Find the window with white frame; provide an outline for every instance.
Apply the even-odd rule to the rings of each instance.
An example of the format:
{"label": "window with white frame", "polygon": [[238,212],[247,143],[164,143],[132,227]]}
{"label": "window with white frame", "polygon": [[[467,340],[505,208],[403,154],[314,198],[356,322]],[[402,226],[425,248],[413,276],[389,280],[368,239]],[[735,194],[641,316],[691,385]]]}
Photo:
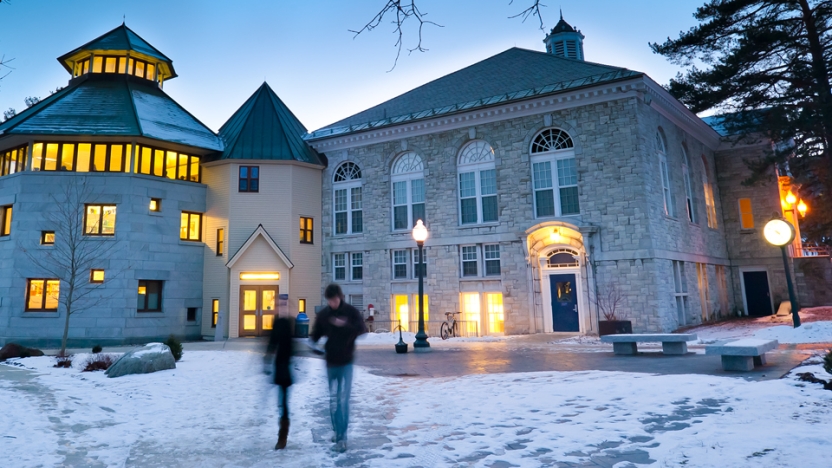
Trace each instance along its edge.
{"label": "window with white frame", "polygon": [[660,174],[664,204],[664,209],[666,216],[675,217],[674,198],[671,190],[669,172],[666,151],[666,140],[660,128],[656,133],[656,146],[659,159],[660,169]]}
{"label": "window with white frame", "polygon": [[337,253],[333,255],[333,265],[334,269],[333,273],[335,281],[346,281],[346,253]]}
{"label": "window with white frame", "polygon": [[546,217],[579,214],[580,210],[578,198],[577,173],[573,141],[567,133],[560,129],[550,128],[542,131],[533,138],[531,148],[531,155],[535,217]]}
{"label": "window with white frame", "polygon": [[478,249],[476,245],[471,245],[469,246],[461,246],[461,263],[462,261],[461,269],[463,277],[474,277],[479,276],[478,261]]}
{"label": "window with white frame", "polygon": [[425,198],[424,167],[422,158],[414,152],[408,152],[399,156],[393,164],[391,181],[392,181],[393,230],[407,230],[412,228],[419,219],[425,221]]}
{"label": "window with white frame", "polygon": [[683,178],[688,219],[692,223],[696,223],[695,204],[695,200],[693,197],[690,175],[691,167],[685,146],[683,145],[681,149],[683,157],[683,161],[682,170]]}
{"label": "window with white frame", "polygon": [[410,255],[408,250],[393,250],[393,279],[409,279],[408,270],[408,259]]}
{"label": "window with white frame", "polygon": [[681,261],[672,261],[673,274],[674,280],[674,295],[676,306],[679,326],[687,324],[688,296],[688,291],[685,270],[685,263]]}
{"label": "window with white frame", "polygon": [[715,203],[714,198],[713,186],[710,177],[710,172],[708,162],[704,154],[702,155],[703,169],[703,186],[706,206],[707,222],[709,228],[716,229],[718,227]]}
{"label": "window with white frame", "polygon": [[334,229],[336,235],[363,233],[362,185],[360,167],[352,162],[345,162],[336,169],[333,181],[334,212],[335,216]]}
{"label": "window with white frame", "polygon": [[351,253],[351,281],[363,281],[363,253],[358,253]]}
{"label": "window with white frame", "polygon": [[460,210],[460,224],[478,224],[498,221],[497,187],[494,151],[489,144],[481,140],[475,140],[465,145],[460,152],[458,160],[458,171]]}
{"label": "window with white frame", "polygon": [[483,245],[485,269],[485,276],[498,276],[501,274],[500,261],[500,248],[499,244],[487,244]]}

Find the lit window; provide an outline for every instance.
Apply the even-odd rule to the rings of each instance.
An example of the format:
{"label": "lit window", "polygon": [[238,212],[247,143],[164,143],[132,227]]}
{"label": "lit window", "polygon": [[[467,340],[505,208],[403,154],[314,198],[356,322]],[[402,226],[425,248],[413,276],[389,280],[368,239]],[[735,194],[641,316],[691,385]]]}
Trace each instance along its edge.
{"label": "lit window", "polygon": [[6,236],[10,235],[11,230],[12,212],[12,205],[0,207],[0,236]]}
{"label": "lit window", "polygon": [[301,313],[305,313],[306,311],[306,299],[301,299],[298,299],[298,312]]}
{"label": "lit window", "polygon": [[116,73],[117,59],[116,57],[107,57],[103,60],[105,60],[104,65],[104,72],[107,73]]}
{"label": "lit window", "polygon": [[300,243],[311,244],[313,243],[313,219],[310,217],[300,217]]}
{"label": "lit window", "polygon": [[478,336],[480,329],[480,319],[481,315],[480,304],[480,294],[475,292],[476,293],[464,293],[461,295],[462,315],[461,319],[460,332],[467,336]]}
{"label": "lit window", "polygon": [[238,192],[249,192],[254,193],[259,192],[259,166],[239,166],[239,179]]}
{"label": "lit window", "polygon": [[211,328],[216,328],[218,320],[219,306],[219,299],[212,299],[212,317]]}
{"label": "lit window", "polygon": [[497,186],[494,156],[494,151],[488,143],[480,140],[470,142],[460,150],[458,161],[458,174],[460,209],[460,223],[464,225],[494,222],[498,220]]}
{"label": "lit window", "polygon": [[755,227],[752,207],[751,201],[748,197],[739,199],[739,203],[740,223],[741,229],[752,229]]}
{"label": "lit window", "polygon": [[60,280],[56,279],[27,279],[27,284],[26,311],[57,311],[59,302],[60,284]]}
{"label": "lit window", "polygon": [[[4,152],[0,152],[0,176],[4,176],[20,172],[26,170],[26,165],[28,146],[23,146],[6,150]],[[39,170],[39,165],[37,169],[32,170]]]}
{"label": "lit window", "polygon": [[409,296],[404,294],[402,295],[393,295],[393,308],[394,312],[393,321],[398,323],[394,325],[401,325],[406,332],[409,328],[410,315]]}
{"label": "lit window", "polygon": [[702,155],[703,167],[703,183],[707,215],[707,219],[708,227],[714,229],[718,227],[716,211],[713,188],[710,178],[710,172],[708,162],[704,155]]}
{"label": "lit window", "polygon": [[224,235],[224,229],[222,228],[217,229],[216,253],[217,256],[222,256],[224,253],[224,246],[225,242]]}
{"label": "lit window", "polygon": [[188,212],[183,211],[181,214],[180,233],[180,239],[188,241],[201,241],[201,228],[202,214],[198,213]]}
{"label": "lit window", "polygon": [[357,165],[351,162],[346,162],[336,169],[333,182],[334,192],[334,202],[335,220],[334,227],[336,235],[363,233],[363,203],[362,199],[361,170]]}
{"label": "lit window", "polygon": [[104,270],[100,269],[92,269],[90,273],[90,283],[103,283],[104,281],[105,274]]}
{"label": "lit window", "polygon": [[155,198],[151,198],[150,203],[150,211],[156,212],[160,212],[161,210],[161,199]]}
{"label": "lit window", "polygon": [[161,311],[162,303],[162,290],[163,282],[161,281],[147,280],[140,280],[138,283],[138,293],[137,312],[146,312]]}
{"label": "lit window", "polygon": [[101,73],[102,71],[103,61],[103,57],[99,56],[95,56],[94,58],[93,56],[93,64],[92,69],[93,73]]}
{"label": "lit window", "polygon": [[462,272],[462,277],[469,277],[478,276],[478,250],[477,246],[474,245],[470,246],[461,246]]}
{"label": "lit window", "polygon": [[503,297],[502,293],[485,293],[486,312],[488,320],[488,334],[499,333],[504,333],[504,320]]}
{"label": "lit window", "polygon": [[[196,182],[200,181],[199,157],[145,146],[136,147],[135,173],[165,177],[169,179]],[[129,169],[130,148],[128,144],[125,154],[126,156],[125,171]]]}
{"label": "lit window", "polygon": [[116,218],[116,205],[85,205],[85,209],[84,234],[92,236],[110,236],[114,235]]}
{"label": "lit window", "polygon": [[392,173],[393,230],[402,230],[411,229],[419,219],[425,221],[425,200],[424,167],[421,157],[413,152],[408,152],[399,156],[393,165]]}
{"label": "lit window", "polygon": [[54,245],[55,241],[55,232],[53,231],[42,231],[41,234],[41,244],[44,245]]}

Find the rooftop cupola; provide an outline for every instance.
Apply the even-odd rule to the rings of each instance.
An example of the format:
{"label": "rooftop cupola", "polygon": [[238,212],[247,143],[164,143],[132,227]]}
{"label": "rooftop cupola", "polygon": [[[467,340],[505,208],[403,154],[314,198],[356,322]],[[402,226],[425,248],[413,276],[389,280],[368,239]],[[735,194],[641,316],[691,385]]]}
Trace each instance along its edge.
{"label": "rooftop cupola", "polygon": [[546,37],[543,42],[545,43],[547,52],[556,56],[580,60],[584,61],[583,42],[584,37],[579,30],[575,29],[564,20],[561,12],[559,21]]}
{"label": "rooftop cupola", "polygon": [[130,75],[155,82],[160,86],[167,80],[177,76],[171,60],[123,24],[116,28],[58,58],[59,62],[71,73],[73,78],[81,76],[89,73],[96,74]]}

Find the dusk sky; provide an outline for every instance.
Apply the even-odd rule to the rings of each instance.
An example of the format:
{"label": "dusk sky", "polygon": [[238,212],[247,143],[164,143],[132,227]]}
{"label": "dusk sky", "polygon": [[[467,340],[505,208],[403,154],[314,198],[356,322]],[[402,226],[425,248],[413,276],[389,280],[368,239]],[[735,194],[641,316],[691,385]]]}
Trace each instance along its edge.
{"label": "dusk sky", "polygon": [[[123,0],[15,0],[0,5],[0,54],[11,60],[12,72],[0,82],[0,109],[25,109],[25,96],[45,97],[58,86],[65,86],[70,76],[55,59],[119,25],[125,15],[128,26],[171,59],[179,77],[165,83],[165,91],[199,119],[216,131],[265,79],[310,131],[358,112],[432,80],[513,47],[544,51],[544,34],[536,19],[508,19],[531,4],[531,0],[474,0],[420,0],[416,5],[443,28],[426,25],[423,32],[425,53],[403,53],[396,67],[389,73],[396,55],[393,25],[385,24],[354,39],[349,29],[359,29],[383,7],[385,0],[318,0],[296,1],[252,0],[230,1],[160,0],[129,1]],[[630,3],[613,0],[563,0],[546,2],[543,15],[546,32],[558,21],[558,7],[563,9],[564,19],[586,35],[584,45],[586,60],[642,71],[664,85],[679,69],[651,52],[647,42],[665,40],[696,24],[691,14],[704,0],[638,0]],[[416,46],[415,29],[406,31],[405,48]]]}

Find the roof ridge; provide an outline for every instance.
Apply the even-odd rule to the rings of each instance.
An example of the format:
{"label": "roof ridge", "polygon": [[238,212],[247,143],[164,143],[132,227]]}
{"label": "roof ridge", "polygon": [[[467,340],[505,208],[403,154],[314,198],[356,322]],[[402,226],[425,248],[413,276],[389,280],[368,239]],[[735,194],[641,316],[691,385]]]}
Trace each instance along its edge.
{"label": "roof ridge", "polygon": [[[238,141],[243,131],[246,127],[252,117],[254,107],[262,92],[263,86],[261,85],[243,105],[244,106],[250,102],[251,104],[245,113],[245,116],[241,123],[236,130],[236,133],[233,137],[233,143],[227,148],[222,149],[224,153],[231,153],[236,147]],[[240,109],[242,111],[242,105]]]}
{"label": "roof ridge", "polygon": [[144,131],[142,127],[141,120],[139,116],[138,111],[135,104],[135,97],[133,94],[133,88],[129,80],[125,80],[125,84],[127,88],[130,97],[129,101],[132,109],[139,135],[144,136]]}

